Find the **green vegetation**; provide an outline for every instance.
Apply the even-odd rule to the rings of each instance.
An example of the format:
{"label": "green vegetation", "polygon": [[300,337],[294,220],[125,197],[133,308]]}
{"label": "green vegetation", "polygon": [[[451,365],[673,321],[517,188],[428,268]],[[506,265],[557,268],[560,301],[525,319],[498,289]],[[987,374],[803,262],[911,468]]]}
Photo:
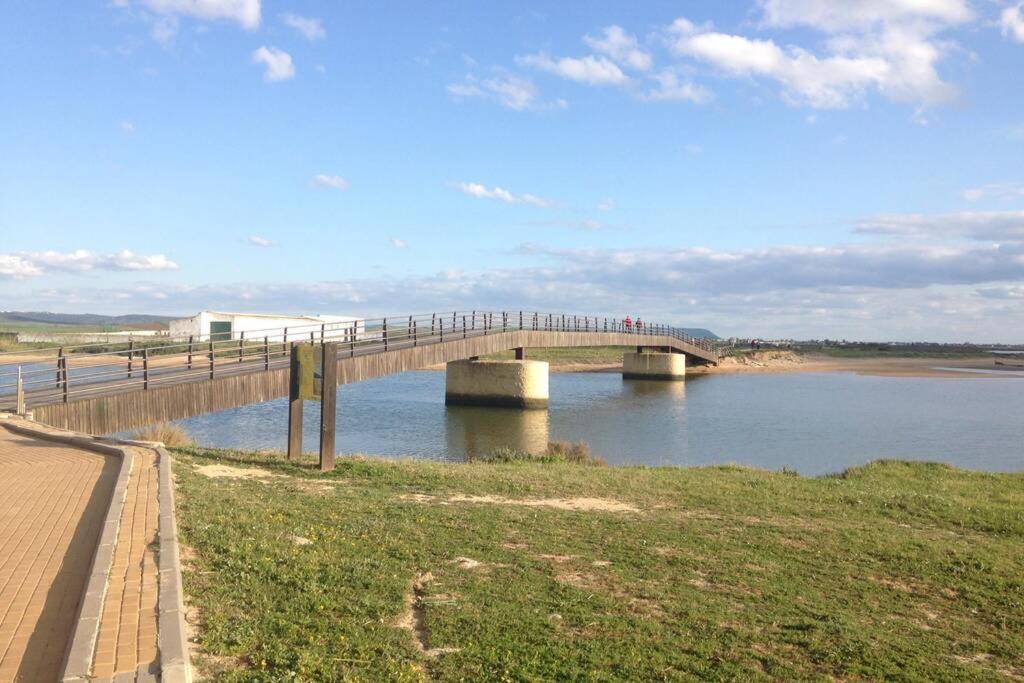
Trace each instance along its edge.
{"label": "green vegetation", "polygon": [[988,357],[989,348],[975,345],[945,344],[932,344],[928,343],[912,344],[858,343],[841,345],[800,343],[792,348],[796,351],[807,354],[814,354],[840,358],[924,358],[949,359]]}
{"label": "green vegetation", "polygon": [[176,457],[179,527],[186,552],[185,589],[198,621],[196,662],[203,674],[219,680],[556,680],[807,679],[994,680],[1024,673],[1024,474],[986,474],[921,463],[878,462],[835,477],[815,478],[734,467],[693,468],[585,467],[567,463],[454,464],[345,458],[326,476],[271,454],[185,449]]}
{"label": "green vegetation", "polygon": [[499,448],[487,454],[473,458],[471,460],[493,463],[530,462],[539,462],[550,463],[557,462],[604,466],[608,463],[599,457],[592,455],[589,445],[585,442],[550,441],[544,453],[537,454],[525,452],[508,447]]}
{"label": "green vegetation", "polygon": [[[600,346],[598,347],[538,348],[527,348],[525,357],[530,360],[546,361],[555,366],[576,364],[583,365],[606,365],[621,364],[623,352],[635,350],[635,347],[612,346]],[[485,356],[484,358],[494,360],[508,360],[514,358],[514,351],[508,351]]]}

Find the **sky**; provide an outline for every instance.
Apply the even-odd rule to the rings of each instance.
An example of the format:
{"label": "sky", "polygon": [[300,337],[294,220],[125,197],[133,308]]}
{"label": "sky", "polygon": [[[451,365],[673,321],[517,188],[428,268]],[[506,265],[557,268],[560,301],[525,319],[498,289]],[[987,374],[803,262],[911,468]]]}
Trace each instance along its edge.
{"label": "sky", "polygon": [[398,315],[446,310],[533,310],[636,317],[743,337],[1024,343],[1024,2],[1002,0],[809,0],[514,2],[351,2],[340,0],[86,0],[70,3],[6,0],[0,14],[0,310],[186,315],[204,309],[317,314]]}

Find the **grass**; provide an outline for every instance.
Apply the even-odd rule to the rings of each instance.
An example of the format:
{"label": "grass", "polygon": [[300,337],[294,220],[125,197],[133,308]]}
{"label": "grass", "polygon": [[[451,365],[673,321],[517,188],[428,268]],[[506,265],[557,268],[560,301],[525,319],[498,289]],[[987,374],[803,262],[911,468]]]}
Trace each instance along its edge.
{"label": "grass", "polygon": [[161,442],[167,447],[181,447],[193,445],[193,441],[182,427],[172,423],[157,423],[138,430],[132,433],[130,438],[141,441]]}
{"label": "grass", "polygon": [[[564,680],[815,679],[991,680],[1024,674],[1024,475],[971,473],[940,465],[882,461],[824,479],[734,467],[693,468],[585,467],[567,463],[450,464],[345,457],[325,476],[270,454],[184,449],[176,457],[178,520],[186,555],[185,586],[197,630],[194,661],[204,675],[217,680]],[[211,478],[198,469],[212,464],[270,475],[259,479]],[[612,509],[583,509],[597,499]]]}
{"label": "grass", "polygon": [[[546,361],[555,366],[575,364],[584,365],[598,365],[621,364],[623,352],[634,351],[636,347],[610,346],[600,346],[598,347],[536,348],[528,348],[525,355],[528,360]],[[483,357],[486,359],[505,360],[514,359],[514,351],[507,351],[500,353],[493,354]]]}
{"label": "grass", "polygon": [[587,465],[606,466],[607,462],[601,458],[593,455],[589,446],[586,442],[550,441],[544,453],[531,453],[508,447],[502,447],[481,456],[477,456],[472,460],[491,463],[538,462],[550,463],[554,462],[571,463]]}

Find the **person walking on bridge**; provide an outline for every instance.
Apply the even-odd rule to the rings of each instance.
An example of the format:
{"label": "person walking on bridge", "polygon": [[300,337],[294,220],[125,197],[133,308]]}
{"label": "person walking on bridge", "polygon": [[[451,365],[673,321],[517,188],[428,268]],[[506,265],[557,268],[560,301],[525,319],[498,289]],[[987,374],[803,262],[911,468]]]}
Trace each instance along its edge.
{"label": "person walking on bridge", "polygon": [[629,334],[632,330],[632,320],[628,313],[624,320],[625,330]]}
{"label": "person walking on bridge", "polygon": [[641,334],[642,332],[643,327],[643,323],[639,316],[638,316],[635,323],[636,330],[637,334]]}

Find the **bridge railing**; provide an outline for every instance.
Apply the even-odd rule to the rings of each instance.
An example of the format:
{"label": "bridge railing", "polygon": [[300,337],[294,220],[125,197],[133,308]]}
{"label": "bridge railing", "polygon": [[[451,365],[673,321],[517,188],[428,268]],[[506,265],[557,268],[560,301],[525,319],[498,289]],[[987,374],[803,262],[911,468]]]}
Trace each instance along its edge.
{"label": "bridge railing", "polygon": [[[694,337],[670,325],[631,322],[611,317],[520,311],[477,311],[473,310],[409,315],[243,331],[228,335],[206,334],[177,339],[164,338],[137,343],[134,339],[120,344],[89,344],[25,351],[0,353],[0,402],[17,393],[19,381],[28,406],[74,400],[82,397],[253,372],[266,371],[288,366],[291,345],[298,342],[339,343],[339,357],[351,357],[512,331],[614,333],[669,336],[715,358],[719,356],[718,345],[708,339]],[[33,361],[5,364],[5,357],[22,361],[27,354]]]}

